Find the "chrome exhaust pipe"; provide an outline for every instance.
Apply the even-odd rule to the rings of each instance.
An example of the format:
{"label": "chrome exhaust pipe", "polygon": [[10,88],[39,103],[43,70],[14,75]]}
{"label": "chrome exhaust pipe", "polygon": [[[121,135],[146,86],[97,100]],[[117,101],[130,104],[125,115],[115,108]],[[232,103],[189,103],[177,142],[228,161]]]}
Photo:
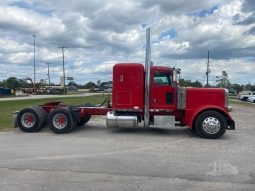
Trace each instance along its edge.
{"label": "chrome exhaust pipe", "polygon": [[147,28],[146,31],[146,50],[145,67],[145,92],[144,103],[145,107],[144,108],[144,127],[148,127],[150,124],[150,98],[149,100],[150,94],[150,69],[153,63],[151,61],[151,28]]}

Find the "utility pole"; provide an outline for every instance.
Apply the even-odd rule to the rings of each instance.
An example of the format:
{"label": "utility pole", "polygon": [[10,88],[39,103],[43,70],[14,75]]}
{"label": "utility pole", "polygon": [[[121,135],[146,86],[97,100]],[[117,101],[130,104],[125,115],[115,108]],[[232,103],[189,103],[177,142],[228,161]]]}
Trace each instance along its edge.
{"label": "utility pole", "polygon": [[57,47],[62,49],[63,63],[63,73],[64,87],[64,93],[66,93],[65,86],[65,72],[64,59],[64,49],[68,47],[63,46],[59,46],[61,47]]}
{"label": "utility pole", "polygon": [[50,90],[50,79],[49,68],[49,64],[51,63],[46,63],[48,67],[48,75],[47,73],[48,78],[49,88]]}
{"label": "utility pole", "polygon": [[210,53],[208,50],[208,55],[207,68],[206,74],[207,78],[207,87],[209,87],[209,75],[210,71],[209,66],[209,59]]}
{"label": "utility pole", "polygon": [[35,66],[35,39],[36,35],[32,35],[34,39],[34,85],[36,83],[36,79]]}

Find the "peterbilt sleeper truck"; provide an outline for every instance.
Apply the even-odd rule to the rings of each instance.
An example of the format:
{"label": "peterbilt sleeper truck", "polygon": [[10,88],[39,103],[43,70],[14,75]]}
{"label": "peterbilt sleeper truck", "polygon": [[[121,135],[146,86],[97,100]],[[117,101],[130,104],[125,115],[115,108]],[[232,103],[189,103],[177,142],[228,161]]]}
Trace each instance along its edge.
{"label": "peterbilt sleeper truck", "polygon": [[176,126],[187,126],[190,130],[195,130],[200,137],[213,139],[221,137],[227,130],[235,130],[235,123],[228,111],[232,110],[228,102],[228,91],[222,88],[189,88],[179,87],[178,78],[179,69],[162,66],[154,66],[151,60],[150,41],[151,32],[149,27],[146,31],[146,54],[145,65],[138,63],[120,63],[113,66],[113,79],[112,100],[108,100],[106,106],[102,104],[98,106],[94,106],[90,104],[86,104],[79,106],[68,106],[64,105],[60,102],[51,102],[41,105],[23,109],[13,115],[15,126],[26,132],[37,132],[47,124],[52,131],[59,134],[71,132],[77,126],[83,125],[89,121],[92,115],[106,115],[106,126],[110,128],[117,128],[148,127],[154,124],[156,118],[161,116],[168,117],[174,117]]}

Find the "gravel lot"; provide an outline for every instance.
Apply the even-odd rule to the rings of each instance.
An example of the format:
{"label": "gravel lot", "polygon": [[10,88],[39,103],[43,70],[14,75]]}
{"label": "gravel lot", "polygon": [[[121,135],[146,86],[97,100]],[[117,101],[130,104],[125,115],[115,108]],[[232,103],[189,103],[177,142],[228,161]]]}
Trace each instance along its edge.
{"label": "gravel lot", "polygon": [[255,190],[255,109],[241,106],[234,106],[233,116],[236,122],[236,131],[228,131],[220,140],[208,140],[199,138],[191,133],[184,127],[178,127],[142,129],[106,129],[104,119],[94,118],[84,127],[66,135],[57,135],[45,128],[41,132],[32,134],[23,133],[17,129],[11,132],[0,133],[0,190],[26,191],[35,190],[43,191],[86,190],[97,190],[101,191],[114,190],[154,190],[192,190],[196,191],[203,190]]}

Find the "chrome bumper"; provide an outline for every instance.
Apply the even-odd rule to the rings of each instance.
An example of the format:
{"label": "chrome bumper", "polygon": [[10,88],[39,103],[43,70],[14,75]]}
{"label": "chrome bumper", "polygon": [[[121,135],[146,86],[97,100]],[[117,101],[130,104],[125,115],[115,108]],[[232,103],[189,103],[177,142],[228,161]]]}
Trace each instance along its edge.
{"label": "chrome bumper", "polygon": [[226,107],[228,112],[232,112],[233,111],[233,107],[232,106],[228,106]]}

